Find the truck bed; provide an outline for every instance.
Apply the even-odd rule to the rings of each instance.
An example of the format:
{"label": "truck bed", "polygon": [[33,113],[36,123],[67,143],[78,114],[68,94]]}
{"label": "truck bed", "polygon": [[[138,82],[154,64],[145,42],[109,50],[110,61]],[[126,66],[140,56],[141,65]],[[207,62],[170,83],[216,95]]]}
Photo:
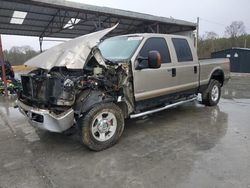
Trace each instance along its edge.
{"label": "truck bed", "polygon": [[209,80],[210,80],[211,74],[212,72],[213,74],[214,70],[220,70],[224,72],[224,78],[225,80],[229,79],[230,75],[230,63],[228,58],[213,58],[211,59],[207,59],[199,60],[200,68],[200,85],[203,85],[208,84]]}

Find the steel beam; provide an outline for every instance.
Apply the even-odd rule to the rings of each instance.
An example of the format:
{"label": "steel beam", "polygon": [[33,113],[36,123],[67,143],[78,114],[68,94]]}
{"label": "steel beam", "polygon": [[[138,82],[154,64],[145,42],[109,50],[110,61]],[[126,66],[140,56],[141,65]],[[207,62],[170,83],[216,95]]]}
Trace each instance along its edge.
{"label": "steel beam", "polygon": [[1,65],[2,69],[2,79],[4,83],[4,86],[5,96],[8,96],[8,90],[7,85],[6,72],[5,68],[4,57],[2,45],[1,34],[0,35],[0,63],[2,66]]}

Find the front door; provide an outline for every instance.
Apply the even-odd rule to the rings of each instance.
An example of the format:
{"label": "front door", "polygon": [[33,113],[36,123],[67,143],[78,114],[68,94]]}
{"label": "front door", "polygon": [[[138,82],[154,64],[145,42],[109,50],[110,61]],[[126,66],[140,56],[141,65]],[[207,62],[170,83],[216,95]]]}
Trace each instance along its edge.
{"label": "front door", "polygon": [[[161,68],[157,69],[148,69],[148,68],[140,70],[134,70],[134,86],[135,100],[140,101],[169,94],[173,92],[177,83],[175,66],[171,59],[171,54],[170,56],[168,45],[164,37],[151,37],[153,38],[148,38],[145,42],[138,55],[138,57],[148,57],[148,53],[151,51],[158,51],[161,55],[162,63]],[[140,63],[146,63],[147,65],[147,60],[144,60]],[[137,64],[138,60],[134,63]]]}

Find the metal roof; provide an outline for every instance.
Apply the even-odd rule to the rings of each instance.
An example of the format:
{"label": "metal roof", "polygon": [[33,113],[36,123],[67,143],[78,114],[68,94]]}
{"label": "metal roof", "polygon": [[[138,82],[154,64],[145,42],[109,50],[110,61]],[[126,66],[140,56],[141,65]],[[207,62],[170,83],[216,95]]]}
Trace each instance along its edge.
{"label": "metal roof", "polygon": [[[46,37],[72,38],[109,27],[119,22],[120,23],[117,29],[111,35],[117,35],[135,33],[143,33],[147,32],[152,33],[172,33],[186,31],[192,31],[196,29],[196,24],[190,22],[145,14],[117,9],[96,6],[66,1],[58,0],[0,0],[0,34],[32,36],[36,36],[41,38]],[[23,20],[16,15],[24,16]],[[17,22],[22,22],[22,24],[12,24]],[[15,14],[17,18],[12,18]],[[22,11],[20,12],[13,13],[16,11]]]}
{"label": "metal roof", "polygon": [[233,51],[237,50],[244,51],[250,51],[250,48],[245,48],[235,47],[231,47],[233,48],[229,48],[217,51],[212,52],[211,54],[222,53],[222,52]]}
{"label": "metal roof", "polygon": [[245,50],[250,51],[250,48],[244,48],[236,47],[232,47],[232,49],[239,50]]}

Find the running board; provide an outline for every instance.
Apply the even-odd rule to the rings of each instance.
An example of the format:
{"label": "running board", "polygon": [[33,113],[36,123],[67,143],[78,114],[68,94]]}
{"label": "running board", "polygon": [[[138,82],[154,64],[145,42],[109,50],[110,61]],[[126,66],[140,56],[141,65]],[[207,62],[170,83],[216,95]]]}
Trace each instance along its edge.
{"label": "running board", "polygon": [[197,100],[197,97],[183,101],[178,102],[176,103],[170,104],[163,107],[152,110],[146,111],[141,113],[135,114],[130,115],[131,120],[132,119],[147,115],[161,111],[177,106],[183,104]]}

